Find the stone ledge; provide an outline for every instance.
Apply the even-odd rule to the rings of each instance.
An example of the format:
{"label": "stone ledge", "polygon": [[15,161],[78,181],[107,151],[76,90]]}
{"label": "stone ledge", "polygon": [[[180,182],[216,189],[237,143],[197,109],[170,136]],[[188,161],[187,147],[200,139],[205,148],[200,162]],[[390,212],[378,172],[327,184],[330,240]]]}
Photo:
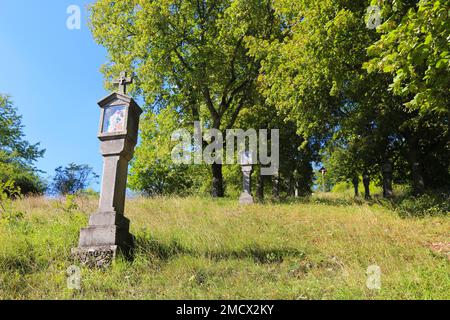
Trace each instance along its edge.
{"label": "stone ledge", "polygon": [[122,229],[129,230],[130,223],[129,219],[128,219],[121,214],[119,214],[115,212],[97,212],[93,214],[92,214],[89,219],[89,226],[106,226],[115,225],[121,228]]}

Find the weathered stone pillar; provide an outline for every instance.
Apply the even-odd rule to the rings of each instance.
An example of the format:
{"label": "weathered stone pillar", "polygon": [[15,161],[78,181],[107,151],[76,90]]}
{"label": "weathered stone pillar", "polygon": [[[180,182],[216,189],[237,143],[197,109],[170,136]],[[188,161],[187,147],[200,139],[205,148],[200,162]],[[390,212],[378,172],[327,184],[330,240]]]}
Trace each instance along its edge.
{"label": "weathered stone pillar", "polygon": [[279,171],[278,171],[272,175],[272,195],[273,201],[279,201],[280,199],[280,189],[279,191],[280,184],[280,180]]}
{"label": "weathered stone pillar", "polygon": [[254,202],[253,197],[251,193],[252,192],[251,183],[251,176],[253,169],[252,165],[244,165],[242,166],[243,178],[243,191],[240,197],[240,204],[253,204]]}
{"label": "weathered stone pillar", "polygon": [[128,155],[123,155],[107,152],[106,148],[102,148],[104,158],[103,161],[103,175],[99,206],[99,211],[112,211],[112,209],[119,214],[124,214],[124,204],[126,192],[126,187],[128,172],[128,163],[132,158]]}
{"label": "weathered stone pillar", "polygon": [[292,180],[293,178],[294,195],[295,198],[297,198],[300,196],[299,187],[300,189],[299,180],[300,179],[299,174],[297,169],[295,169],[293,173]]}
{"label": "weathered stone pillar", "polygon": [[383,197],[388,198],[393,196],[392,179],[393,173],[392,164],[390,160],[388,160],[383,164],[382,168],[383,182]]}
{"label": "weathered stone pillar", "polygon": [[137,140],[139,121],[139,117],[142,111],[135,101],[125,94],[125,85],[131,81],[123,74],[120,80],[120,93],[114,93],[99,102],[101,110],[101,118],[99,132],[101,151],[103,158],[103,172],[100,199],[98,211],[90,216],[88,227],[80,230],[79,247],[72,250],[73,256],[82,263],[90,267],[101,267],[108,266],[116,255],[117,251],[121,250],[125,254],[129,253],[133,245],[133,237],[129,231],[130,222],[124,215],[128,169],[128,163],[132,159]]}

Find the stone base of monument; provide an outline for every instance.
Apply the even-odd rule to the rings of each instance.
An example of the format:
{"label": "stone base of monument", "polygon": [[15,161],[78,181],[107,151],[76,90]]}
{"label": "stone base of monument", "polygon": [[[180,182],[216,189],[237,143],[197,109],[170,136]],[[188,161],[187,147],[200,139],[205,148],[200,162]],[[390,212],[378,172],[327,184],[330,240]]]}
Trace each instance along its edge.
{"label": "stone base of monument", "polygon": [[252,204],[254,203],[254,199],[253,199],[252,195],[246,192],[243,192],[240,197],[239,202],[240,204],[245,205]]}
{"label": "stone base of monument", "polygon": [[81,263],[81,264],[90,268],[105,268],[110,266],[112,262],[115,258],[117,254],[118,246],[113,245],[109,246],[88,247],[78,248],[73,248],[71,252],[72,258],[76,261]]}
{"label": "stone base of monument", "polygon": [[102,212],[91,215],[88,228],[81,228],[79,244],[78,248],[72,249],[72,258],[84,265],[89,267],[96,268],[109,267],[119,251],[126,257],[130,257],[133,246],[133,237],[129,232],[129,220],[122,215],[114,212]]}

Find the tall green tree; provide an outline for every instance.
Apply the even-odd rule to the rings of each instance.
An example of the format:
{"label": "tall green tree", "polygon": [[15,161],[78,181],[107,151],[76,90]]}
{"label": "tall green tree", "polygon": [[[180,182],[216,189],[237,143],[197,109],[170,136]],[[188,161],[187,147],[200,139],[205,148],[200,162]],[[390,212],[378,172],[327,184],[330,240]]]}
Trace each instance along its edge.
{"label": "tall green tree", "polygon": [[410,163],[414,192],[421,193],[428,187],[443,187],[449,185],[450,171],[450,134],[449,127],[450,105],[450,46],[449,42],[450,32],[450,22],[449,18],[450,6],[448,1],[429,0],[413,1],[404,0],[393,3],[386,1],[382,1],[382,11],[385,22],[377,29],[382,35],[380,40],[370,46],[368,51],[373,60],[365,64],[365,68],[372,73],[383,73],[389,76],[389,89],[400,101],[396,108],[401,112],[403,120],[398,127],[400,133],[407,143],[407,156]]}
{"label": "tall green tree", "polygon": [[26,140],[23,130],[22,117],[8,96],[0,95],[0,179],[4,182],[10,180],[14,182],[17,187],[20,187],[22,193],[26,194],[31,193],[39,193],[44,191],[45,186],[38,174],[34,164],[36,160],[44,155],[45,150],[41,149],[38,143],[32,144]]}
{"label": "tall green tree", "polygon": [[[381,129],[384,117],[380,111],[380,105],[387,105],[388,99],[378,96],[375,91],[381,89],[384,78],[369,76],[362,66],[367,59],[367,47],[375,42],[379,37],[375,31],[367,28],[366,19],[368,1],[361,2],[330,0],[321,1],[313,0],[296,1],[290,0],[273,1],[276,13],[283,22],[284,37],[270,41],[250,37],[247,42],[253,55],[262,59],[262,71],[259,79],[262,86],[262,92],[268,101],[297,123],[298,132],[304,139],[304,143],[314,143],[324,147],[330,141],[338,141],[342,145],[356,144],[368,151],[375,146],[374,141],[379,141],[375,148],[382,149],[382,136],[389,134]],[[362,164],[357,167],[359,171],[364,171],[368,176],[373,167],[373,161],[377,161],[366,156],[357,161]],[[358,171],[357,176],[364,174]],[[355,168],[347,168],[351,172]]]}
{"label": "tall green tree", "polygon": [[263,59],[260,80],[263,86],[263,92],[269,101],[297,121],[300,133],[307,138],[314,136],[318,139],[330,137],[335,129],[356,107],[365,82],[363,80],[364,72],[361,68],[366,56],[366,48],[376,36],[375,32],[368,32],[364,22],[367,3],[334,0],[312,1],[274,0],[274,7],[280,19],[284,19],[284,38],[270,41],[254,37],[248,40],[252,54]]}
{"label": "tall green tree", "polygon": [[247,39],[251,54],[262,59],[262,71],[259,79],[268,102],[282,110],[297,122],[299,133],[308,141],[318,141],[324,146],[334,141],[346,147],[358,164],[358,174],[368,178],[378,175],[384,163],[391,161],[394,156],[403,156],[408,160],[410,169],[408,173],[412,183],[415,193],[422,193],[427,186],[444,186],[448,176],[449,161],[448,98],[448,19],[443,21],[449,3],[437,1],[381,1],[382,7],[381,25],[376,29],[367,27],[367,8],[376,1],[314,0],[278,0],[273,2],[276,14],[283,22],[284,37],[270,41],[253,37]]}
{"label": "tall green tree", "polygon": [[393,93],[404,98],[405,107],[412,111],[417,110],[424,115],[429,112],[442,113],[448,113],[449,109],[450,57],[450,46],[449,42],[450,30],[450,5],[449,1],[431,0],[409,1],[408,0],[396,1],[394,6],[391,1],[382,1],[382,15],[386,21],[377,29],[382,35],[380,40],[369,47],[369,54],[374,58],[365,65],[370,72],[380,71],[393,76],[390,85]]}
{"label": "tall green tree", "polygon": [[[249,55],[244,41],[247,36],[256,36],[263,39],[272,37],[277,27],[270,0],[241,0],[237,1],[225,0],[126,0],[122,1],[98,0],[91,7],[91,27],[95,40],[108,50],[110,61],[103,69],[106,79],[111,78],[123,69],[134,71],[137,77],[134,93],[143,95],[147,104],[155,110],[168,107],[176,107],[184,117],[193,121],[202,120],[208,128],[224,130],[233,126],[241,111],[251,105],[255,84],[259,71],[259,60]],[[221,164],[212,164],[212,196],[219,197],[224,195],[222,168]]]}

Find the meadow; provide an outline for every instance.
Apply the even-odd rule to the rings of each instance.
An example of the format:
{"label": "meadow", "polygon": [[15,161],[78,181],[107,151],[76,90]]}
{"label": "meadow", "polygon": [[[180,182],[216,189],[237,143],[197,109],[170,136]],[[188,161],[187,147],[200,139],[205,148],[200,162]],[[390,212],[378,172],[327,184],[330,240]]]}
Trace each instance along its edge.
{"label": "meadow", "polygon": [[[69,201],[37,197],[18,200],[13,203],[14,211],[23,213],[12,219],[2,219],[0,226],[0,299],[450,299],[450,220],[448,215],[413,218],[402,217],[394,210],[375,203],[358,202],[319,194],[311,199],[278,204],[271,203],[241,206],[233,199],[214,200],[200,197],[178,198],[139,198],[127,200],[126,215],[131,219],[131,230],[137,239],[134,258],[131,262],[119,257],[109,269],[101,270],[81,269],[81,290],[69,289],[67,285],[67,269],[76,263],[70,260],[70,249],[77,246],[80,227],[87,227],[88,215],[96,210],[97,202],[96,198],[84,197]],[[375,264],[381,268],[381,288],[377,290],[367,288],[367,268]]]}

